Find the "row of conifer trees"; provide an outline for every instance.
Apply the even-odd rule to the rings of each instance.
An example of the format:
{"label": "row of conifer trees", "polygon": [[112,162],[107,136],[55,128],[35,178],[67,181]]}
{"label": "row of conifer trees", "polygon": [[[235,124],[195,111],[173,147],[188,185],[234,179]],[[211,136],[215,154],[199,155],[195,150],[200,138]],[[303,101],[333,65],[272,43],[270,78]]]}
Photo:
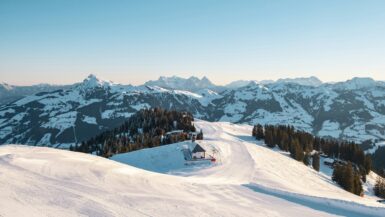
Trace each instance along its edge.
{"label": "row of conifer trees", "polygon": [[[263,125],[258,124],[253,127],[252,134],[257,140],[264,140],[266,145],[271,148],[278,146],[281,150],[290,152],[290,156],[294,159],[308,165],[312,164],[312,167],[319,172],[320,164],[320,153],[324,154],[329,157],[339,159],[345,162],[336,166],[337,169],[334,170],[333,179],[345,189],[358,195],[362,193],[361,178],[363,182],[366,182],[366,175],[371,171],[371,159],[369,155],[365,155],[364,152],[359,145],[353,142],[316,137],[311,134],[304,131],[295,130],[293,126],[279,125]],[[349,179],[341,178],[342,177],[349,177]]]}

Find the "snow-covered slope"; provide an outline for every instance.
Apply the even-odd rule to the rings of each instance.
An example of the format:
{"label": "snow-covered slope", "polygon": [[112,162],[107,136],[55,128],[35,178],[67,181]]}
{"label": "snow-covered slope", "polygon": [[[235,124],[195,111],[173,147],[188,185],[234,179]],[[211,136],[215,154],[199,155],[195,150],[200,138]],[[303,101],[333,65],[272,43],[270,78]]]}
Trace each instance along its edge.
{"label": "snow-covered slope", "polygon": [[[330,214],[343,214],[348,216],[373,215],[385,214],[385,207],[375,201],[379,198],[374,196],[370,189],[366,186],[366,196],[362,198],[345,191],[331,181],[330,172],[321,164],[323,173],[319,173],[301,163],[294,160],[283,153],[265,147],[262,143],[258,143],[250,136],[251,126],[245,125],[236,125],[228,123],[211,123],[203,121],[197,121],[196,126],[205,132],[205,141],[198,141],[209,153],[217,158],[218,163],[213,165],[184,165],[181,150],[185,145],[194,146],[189,142],[179,143],[153,149],[147,149],[130,153],[116,155],[111,159],[148,170],[174,175],[178,175],[197,183],[212,185],[219,185],[244,186],[254,191],[287,200],[318,209]],[[372,188],[376,176],[372,173],[368,178],[368,182]],[[383,207],[380,209],[370,208],[366,206]]]}
{"label": "snow-covered slope", "polygon": [[[90,155],[48,148],[21,146],[0,146],[0,174],[7,174],[0,177],[0,216],[179,216],[385,216],[385,206],[377,202],[372,198],[362,198],[346,192],[331,182],[329,178],[278,152],[267,148],[262,144],[257,144],[249,135],[251,128],[246,125],[235,125],[228,123],[212,123],[199,121],[195,124],[205,132],[205,140],[199,143],[211,153],[214,149],[218,162],[213,165],[186,166],[182,163],[180,147],[189,143],[179,143],[115,156],[113,159],[134,165],[138,168]],[[154,171],[147,171],[139,168],[149,169]]]}

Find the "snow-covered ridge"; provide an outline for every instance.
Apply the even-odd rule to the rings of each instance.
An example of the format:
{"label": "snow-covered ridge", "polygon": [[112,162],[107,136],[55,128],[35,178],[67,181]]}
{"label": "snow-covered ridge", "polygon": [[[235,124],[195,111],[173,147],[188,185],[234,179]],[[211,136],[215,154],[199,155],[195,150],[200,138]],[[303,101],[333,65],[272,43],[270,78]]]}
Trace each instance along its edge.
{"label": "snow-covered ridge", "polygon": [[162,87],[167,89],[176,90],[196,91],[200,89],[203,89],[207,88],[211,89],[215,89],[218,87],[215,85],[206,77],[205,76],[200,79],[194,76],[192,76],[188,78],[183,78],[175,76],[169,77],[161,76],[158,80],[154,80],[146,82],[144,85],[153,86],[157,86]]}
{"label": "snow-covered ridge", "polygon": [[307,86],[319,86],[323,84],[323,82],[316,77],[314,76],[309,77],[293,78],[279,79],[275,82],[278,83],[294,83]]}
{"label": "snow-covered ridge", "polygon": [[358,89],[369,88],[379,86],[385,87],[385,83],[381,81],[376,81],[371,78],[366,77],[362,78],[354,77],[356,78],[353,78],[344,82],[340,82],[330,85],[333,86],[333,87],[338,89],[353,90]]}

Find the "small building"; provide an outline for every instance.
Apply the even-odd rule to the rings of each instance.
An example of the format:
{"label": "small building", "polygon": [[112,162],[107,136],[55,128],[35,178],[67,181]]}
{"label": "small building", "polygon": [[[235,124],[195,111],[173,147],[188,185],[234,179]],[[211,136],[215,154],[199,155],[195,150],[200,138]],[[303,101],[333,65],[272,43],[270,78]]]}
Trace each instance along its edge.
{"label": "small building", "polygon": [[179,136],[183,134],[184,134],[183,130],[175,130],[173,131],[168,132],[165,134],[165,138],[169,139],[170,137],[175,136]]}
{"label": "small building", "polygon": [[168,136],[173,135],[178,135],[183,133],[185,131],[181,130],[175,130],[173,131],[168,132],[164,135]]}
{"label": "small building", "polygon": [[192,158],[195,159],[201,159],[205,158],[205,151],[206,153],[205,149],[204,149],[198,144],[197,143],[192,152]]}

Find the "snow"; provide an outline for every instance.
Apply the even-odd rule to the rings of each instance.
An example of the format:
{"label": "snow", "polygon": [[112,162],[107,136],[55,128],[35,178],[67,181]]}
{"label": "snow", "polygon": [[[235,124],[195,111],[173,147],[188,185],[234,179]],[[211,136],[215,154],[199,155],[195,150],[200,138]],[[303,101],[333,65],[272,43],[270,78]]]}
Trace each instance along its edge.
{"label": "snow", "polygon": [[241,101],[238,102],[230,104],[227,104],[224,110],[225,115],[221,117],[220,121],[224,121],[235,122],[239,121],[243,116],[243,114],[246,109],[246,103],[245,103]]}
{"label": "snow", "polygon": [[101,115],[102,119],[108,119],[112,118],[113,115],[115,111],[113,110],[105,110]]}
{"label": "snow", "polygon": [[95,124],[96,126],[97,122],[95,117],[92,117],[84,115],[83,118],[83,122],[85,122],[89,124]]}
{"label": "snow", "polygon": [[192,76],[189,78],[183,78],[175,76],[170,77],[166,77],[162,76],[157,80],[154,80],[146,82],[145,85],[150,86],[157,86],[168,89],[169,90],[182,90],[193,91],[206,88],[211,88],[215,87],[208,78],[204,77],[200,79],[196,77]]}
{"label": "snow", "polygon": [[235,89],[243,87],[248,85],[252,82],[254,81],[248,80],[238,80],[231,82],[224,86],[231,89]]}
{"label": "snow", "polygon": [[365,88],[379,86],[383,85],[383,83],[381,82],[375,81],[371,78],[367,77],[362,78],[357,77],[353,78],[344,82],[340,82],[335,84],[334,86],[339,89],[352,90],[360,89]]}
{"label": "snow", "polygon": [[58,115],[54,117],[51,117],[48,122],[42,125],[42,127],[49,128],[55,128],[60,130],[60,132],[58,135],[64,131],[66,129],[74,126],[76,120],[77,114],[76,110],[71,112],[69,112]]}
{"label": "snow", "polygon": [[[371,196],[360,197],[345,191],[332,182],[329,176],[315,171],[301,162],[294,161],[284,153],[268,148],[261,142],[257,142],[250,136],[252,125],[237,125],[223,122],[213,123],[202,121],[195,121],[195,127],[203,130],[205,139],[197,142],[218,159],[215,164],[192,166],[183,164],[181,149],[184,145],[193,145],[188,142],[179,143],[117,155],[112,158],[125,164],[91,155],[42,147],[7,145],[0,147],[0,175],[0,188],[0,216],[152,216],[385,216],[385,205],[379,203]],[[373,179],[369,177],[371,185]]]}
{"label": "snow", "polygon": [[188,146],[192,150],[195,145],[191,142],[183,142],[175,144],[162,146],[149,149],[145,149],[137,151],[131,153],[127,153],[115,155],[110,159],[143,169],[160,173],[173,174],[178,174],[182,172],[189,171],[193,168],[194,169],[210,166],[210,162],[192,167],[186,167],[186,162],[182,153],[183,147]]}
{"label": "snow", "polygon": [[125,112],[118,112],[120,111],[109,109],[111,110],[105,110],[101,115],[102,119],[110,119],[114,117],[123,117],[127,118],[131,116],[132,116],[133,113]]}
{"label": "snow", "polygon": [[103,80],[99,78],[95,75],[94,74],[90,74],[85,80],[76,87],[80,90],[83,90],[97,87],[101,87],[105,88],[114,86],[117,85],[110,81]]}
{"label": "snow", "polygon": [[317,78],[318,77],[312,76],[311,77],[307,77],[293,78],[279,79],[275,82],[278,83],[294,83],[306,86],[318,86],[322,85],[322,81]]}
{"label": "snow", "polygon": [[131,105],[132,109],[133,107],[134,109],[139,111],[139,110],[147,108],[151,108],[151,106],[147,103],[141,103],[143,104]]}
{"label": "snow", "polygon": [[[202,184],[219,185],[244,186],[254,191],[290,201],[296,204],[300,204],[333,215],[358,216],[383,216],[385,212],[384,206],[376,202],[378,198],[373,196],[371,189],[375,179],[370,177],[375,173],[369,174],[367,184],[364,184],[365,194],[364,199],[345,191],[331,181],[332,169],[324,165],[325,158],[321,158],[321,172],[317,172],[301,163],[293,160],[285,153],[267,148],[261,143],[256,144],[255,140],[249,135],[252,127],[247,125],[238,125],[227,123],[211,123],[199,121],[194,124],[198,129],[202,129],[206,139],[198,142],[207,150],[216,149],[218,163],[213,166],[206,166],[194,168],[182,164],[183,157],[180,151],[185,143],[180,143],[159,147],[155,149],[147,149],[115,156],[111,159],[151,171],[181,176]],[[374,206],[383,208],[370,208]]]}
{"label": "snow", "polygon": [[15,110],[10,108],[9,108],[1,111],[0,112],[0,117],[4,117],[6,115],[4,114],[12,113],[10,114],[15,113]]}
{"label": "snow", "polygon": [[375,143],[373,147],[365,151],[366,154],[374,154],[377,150],[379,148],[385,146],[385,141],[383,141]]}
{"label": "snow", "polygon": [[342,132],[342,130],[340,130],[340,125],[338,122],[334,122],[329,120],[325,120],[327,121],[324,121],[321,129],[318,133],[318,136],[324,137],[325,136],[330,136],[335,138],[339,138],[339,137]]}
{"label": "snow", "polygon": [[204,106],[208,106],[213,100],[217,99],[222,98],[222,96],[216,92],[208,89],[203,89],[196,92],[198,94],[202,96],[199,98],[197,98],[200,103]]}
{"label": "snow", "polygon": [[42,146],[49,146],[51,145],[50,141],[51,137],[51,133],[46,133],[37,144],[37,145]]}
{"label": "snow", "polygon": [[12,127],[10,126],[6,126],[8,127],[5,127],[1,129],[0,130],[0,139],[2,139],[6,137],[8,135],[12,133]]}

